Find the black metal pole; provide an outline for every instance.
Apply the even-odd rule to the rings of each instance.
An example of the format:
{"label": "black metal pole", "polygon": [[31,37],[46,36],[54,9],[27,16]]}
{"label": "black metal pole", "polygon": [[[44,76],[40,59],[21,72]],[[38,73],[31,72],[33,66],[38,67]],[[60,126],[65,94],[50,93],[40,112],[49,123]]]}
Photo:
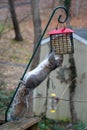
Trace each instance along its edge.
{"label": "black metal pole", "polygon": [[[63,6],[59,6],[55,8],[52,13],[46,26],[39,41],[37,44],[35,49],[32,55],[30,60],[29,61],[25,70],[20,80],[23,80],[24,77],[33,59],[38,49],[39,45],[40,45],[44,35],[53,17],[55,13],[58,9],[63,9],[65,12],[66,17],[65,18],[63,21],[61,19],[62,15],[59,15],[58,20],[59,23],[65,23],[67,21],[68,17],[68,13],[65,7]],[[9,104],[5,113],[5,122],[9,121],[7,119],[8,112],[10,108],[14,98],[19,88],[21,83],[19,82],[17,89],[16,89],[12,98]]]}

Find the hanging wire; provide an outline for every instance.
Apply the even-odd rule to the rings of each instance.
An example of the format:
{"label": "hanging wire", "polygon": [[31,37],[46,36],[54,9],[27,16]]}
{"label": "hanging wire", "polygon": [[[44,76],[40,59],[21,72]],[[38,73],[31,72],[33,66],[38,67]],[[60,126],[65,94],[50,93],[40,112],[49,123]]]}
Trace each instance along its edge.
{"label": "hanging wire", "polygon": [[[80,103],[87,103],[87,101],[83,100],[71,100],[63,98],[55,97],[55,100],[62,101],[68,101]],[[43,99],[47,97],[35,97],[31,99],[37,99],[38,98]],[[50,99],[53,97],[48,97]],[[58,101],[58,103],[59,103],[59,102]]]}

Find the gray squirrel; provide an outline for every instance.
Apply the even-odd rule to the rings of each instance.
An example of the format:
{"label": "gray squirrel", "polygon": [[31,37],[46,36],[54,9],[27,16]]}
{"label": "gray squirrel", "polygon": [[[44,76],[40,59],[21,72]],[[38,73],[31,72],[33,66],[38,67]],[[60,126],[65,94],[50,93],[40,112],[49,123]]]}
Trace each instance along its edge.
{"label": "gray squirrel", "polygon": [[12,104],[12,107],[10,112],[8,116],[8,120],[12,121],[13,120],[18,120],[20,119],[26,115],[26,111],[28,110],[29,106],[28,100],[30,91],[31,91],[37,87],[41,82],[42,84],[42,81],[44,81],[51,71],[55,70],[58,67],[62,65],[63,60],[63,56],[61,55],[55,55],[55,53],[53,52],[49,54],[47,58],[40,63],[35,69],[26,73],[24,77],[22,83],[21,81],[21,85],[18,90],[17,94],[16,94]]}
{"label": "gray squirrel", "polygon": [[25,87],[33,89],[37,87],[48,75],[50,72],[54,70],[61,65],[63,60],[63,56],[62,55],[58,56],[60,55],[55,55],[55,54],[53,51],[47,58],[38,65],[35,69],[31,71],[26,73],[26,75],[25,75],[23,80],[25,85]]}

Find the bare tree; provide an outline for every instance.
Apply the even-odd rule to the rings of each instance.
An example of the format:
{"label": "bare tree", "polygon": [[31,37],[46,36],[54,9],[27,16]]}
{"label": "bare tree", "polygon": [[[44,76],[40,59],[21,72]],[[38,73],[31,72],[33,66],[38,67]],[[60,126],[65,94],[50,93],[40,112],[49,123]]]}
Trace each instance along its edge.
{"label": "bare tree", "polygon": [[[75,60],[74,59],[73,54],[69,54],[69,65],[70,63],[69,71],[69,75],[70,73],[69,78],[71,82],[72,80],[72,82],[69,88],[69,93],[70,107],[71,119],[73,124],[76,123],[77,123],[77,115],[75,110],[75,106],[73,100],[75,93],[76,84],[76,80],[75,79],[77,75],[76,72]],[[66,8],[68,12],[68,13],[69,18],[68,16],[67,26],[71,27],[70,26],[70,21],[71,13],[70,15],[71,1],[73,0],[64,0],[64,5]]]}
{"label": "bare tree", "polygon": [[[73,55],[74,54],[69,54],[69,61],[70,67],[69,68],[70,76],[69,74],[70,78],[70,81],[74,80],[73,81],[70,86],[69,89],[69,93],[70,107],[71,119],[73,124],[77,123],[78,119],[77,121],[77,115],[75,110],[75,106],[73,101],[75,93],[76,85],[76,80],[75,79],[77,75],[76,72],[77,74],[76,70],[75,61]],[[71,14],[70,10],[71,6],[71,1],[73,0],[64,0],[64,5],[66,8],[68,12],[69,17],[67,22],[67,26],[71,27],[70,26],[70,22]]]}
{"label": "bare tree", "polygon": [[55,6],[55,2],[57,1],[53,0],[52,1],[52,8],[53,10]]}
{"label": "bare tree", "polygon": [[[77,73],[76,75],[76,70],[75,61],[73,55],[74,54],[69,54],[69,64],[70,64],[69,68],[66,69],[66,68],[61,69],[63,70],[63,72],[67,70],[69,70],[69,78],[70,79],[66,80],[64,76],[62,76],[62,81],[67,83],[67,81],[73,81],[72,82],[69,87],[69,94],[70,108],[71,117],[72,123],[77,123],[78,119],[77,121],[77,115],[75,110],[75,106],[73,101],[75,93],[76,84],[76,80],[75,80]],[[70,10],[71,6],[71,1],[73,0],[61,0],[63,1],[59,1],[66,7],[68,13],[68,17],[69,15],[67,22],[67,26],[70,27],[70,22],[71,14]]]}
{"label": "bare tree", "polygon": [[[41,30],[42,32],[41,27],[41,21],[40,17],[39,4],[39,0],[31,0],[32,14],[33,23],[34,29],[34,42],[33,40],[34,46],[34,50],[41,36]],[[39,47],[37,52],[34,58],[30,68],[31,68],[31,71],[33,69],[38,65],[40,56],[40,47]]]}
{"label": "bare tree", "polygon": [[75,62],[73,55],[74,54],[69,54],[69,65],[70,63],[69,70],[69,78],[71,82],[72,80],[72,82],[69,87],[69,99],[70,107],[71,119],[73,124],[77,123],[78,119],[77,120],[77,115],[75,110],[75,106],[73,101],[75,93],[76,85],[76,79],[77,73],[76,69]]}
{"label": "bare tree", "polygon": [[[34,46],[34,50],[41,36],[41,21],[40,17],[39,4],[39,0],[31,0],[31,3],[32,17],[34,29],[34,40],[33,42]],[[30,70],[34,69],[38,64],[39,63],[40,55],[40,45],[36,53],[32,62],[30,66]],[[33,98],[33,93],[31,90],[29,98],[29,106],[28,113],[31,117],[33,114],[33,103],[32,96]]]}
{"label": "bare tree", "polygon": [[9,7],[11,15],[12,20],[15,33],[15,40],[20,41],[24,40],[23,39],[20,31],[19,25],[16,14],[14,4],[14,0],[8,0]]}
{"label": "bare tree", "polygon": [[78,17],[79,12],[80,4],[79,0],[76,0],[76,5],[75,16]]}

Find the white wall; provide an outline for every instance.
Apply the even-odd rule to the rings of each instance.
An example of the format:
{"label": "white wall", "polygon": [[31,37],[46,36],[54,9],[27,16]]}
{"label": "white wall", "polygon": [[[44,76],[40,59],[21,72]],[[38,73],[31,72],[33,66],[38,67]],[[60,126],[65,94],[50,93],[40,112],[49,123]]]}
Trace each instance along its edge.
{"label": "white wall", "polygon": [[[75,51],[74,56],[76,64],[77,74],[77,86],[76,90],[75,99],[73,100],[82,101],[87,101],[87,45],[83,44],[76,40],[74,40],[75,47],[74,45]],[[59,69],[59,68],[52,72],[50,76],[53,81],[54,86],[55,84],[55,89],[52,89],[52,85],[50,85],[49,93],[49,97],[53,91],[54,92],[55,92],[57,96],[57,97],[67,99],[69,99],[68,89],[69,85],[69,82],[68,84],[64,83],[62,83],[56,78],[57,74],[57,72]],[[50,113],[50,108],[49,110],[50,104],[50,99],[48,99],[48,107],[47,116],[54,119],[61,119],[70,118],[69,106],[69,102],[67,101],[60,101],[57,106],[57,109],[55,113]],[[75,106],[77,115],[79,119],[85,122],[87,122],[87,103],[81,102],[75,102]],[[40,98],[38,99],[34,99],[34,112],[39,115],[40,113],[44,112],[44,104],[45,100],[44,98]],[[34,97],[36,97],[38,93],[42,95],[42,97],[45,97],[46,95],[46,79],[40,86],[35,89],[34,93]],[[41,59],[42,61],[49,52],[49,48],[47,44],[43,44],[45,45],[42,45],[41,54]],[[69,66],[68,63],[68,55],[64,55],[63,67],[64,66]]]}

